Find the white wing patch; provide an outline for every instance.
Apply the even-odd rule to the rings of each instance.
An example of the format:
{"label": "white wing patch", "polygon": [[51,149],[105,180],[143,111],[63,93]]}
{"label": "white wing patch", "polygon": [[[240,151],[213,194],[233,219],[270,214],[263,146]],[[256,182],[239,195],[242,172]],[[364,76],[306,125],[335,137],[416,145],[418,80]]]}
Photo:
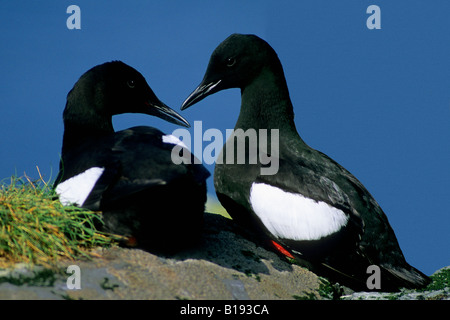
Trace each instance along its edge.
{"label": "white wing patch", "polygon": [[276,187],[261,183],[253,183],[250,192],[250,202],[254,211],[269,231],[276,236],[280,238],[295,240],[317,240],[336,232],[348,223],[348,218],[344,212],[324,202],[312,200],[301,195],[284,191]]}
{"label": "white wing patch", "polygon": [[177,137],[173,135],[163,135],[162,137],[162,141],[165,143],[167,143],[181,146],[182,147],[188,149],[188,147]]}
{"label": "white wing patch", "polygon": [[75,204],[79,206],[83,205],[93,188],[105,169],[98,167],[93,167],[59,184],[58,185],[55,190],[59,196],[60,202],[64,205],[68,205]]}

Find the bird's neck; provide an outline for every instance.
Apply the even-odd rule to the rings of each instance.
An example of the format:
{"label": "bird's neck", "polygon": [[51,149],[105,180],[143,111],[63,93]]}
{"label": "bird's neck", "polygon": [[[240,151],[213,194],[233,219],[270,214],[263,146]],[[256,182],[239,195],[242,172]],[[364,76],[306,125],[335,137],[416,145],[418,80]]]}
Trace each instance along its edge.
{"label": "bird's neck", "polygon": [[271,130],[272,129],[278,129],[280,134],[280,138],[292,136],[298,136],[294,121],[294,116],[293,107],[291,102],[287,85],[283,72],[272,72],[269,68],[265,68],[261,73],[253,82],[241,90],[241,110],[236,124],[235,129],[239,128],[245,130],[252,128],[256,130],[263,129]]}
{"label": "bird's neck", "polygon": [[87,142],[95,140],[106,136],[114,133],[113,125],[112,124],[112,120],[108,121],[97,119],[99,121],[64,121],[64,131],[62,149],[62,153],[70,149],[75,148]]}

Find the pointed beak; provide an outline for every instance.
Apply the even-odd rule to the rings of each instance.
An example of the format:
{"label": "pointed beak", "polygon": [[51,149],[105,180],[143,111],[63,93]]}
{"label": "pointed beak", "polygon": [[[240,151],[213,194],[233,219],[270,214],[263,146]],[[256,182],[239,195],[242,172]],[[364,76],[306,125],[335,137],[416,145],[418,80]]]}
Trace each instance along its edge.
{"label": "pointed beak", "polygon": [[180,110],[184,110],[196,103],[202,100],[208,96],[220,90],[220,86],[219,86],[222,81],[223,80],[218,80],[213,82],[209,82],[206,84],[204,84],[204,81],[193,91],[183,103]]}
{"label": "pointed beak", "polygon": [[146,104],[149,108],[147,110],[147,114],[156,116],[171,123],[172,123],[186,127],[190,127],[190,123],[179,114],[169,107],[162,102],[158,100],[156,103],[151,101],[147,101]]}

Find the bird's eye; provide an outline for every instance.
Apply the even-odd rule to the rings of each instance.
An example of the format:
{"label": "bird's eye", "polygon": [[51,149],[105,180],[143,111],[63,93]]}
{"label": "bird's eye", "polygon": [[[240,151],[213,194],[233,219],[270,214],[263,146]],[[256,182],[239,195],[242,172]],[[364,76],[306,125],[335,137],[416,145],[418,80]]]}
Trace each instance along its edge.
{"label": "bird's eye", "polygon": [[227,67],[231,67],[235,65],[236,61],[236,59],[231,57],[229,58],[227,58],[226,63]]}
{"label": "bird's eye", "polygon": [[127,84],[130,88],[134,88],[136,83],[135,82],[134,80],[129,80],[128,79]]}

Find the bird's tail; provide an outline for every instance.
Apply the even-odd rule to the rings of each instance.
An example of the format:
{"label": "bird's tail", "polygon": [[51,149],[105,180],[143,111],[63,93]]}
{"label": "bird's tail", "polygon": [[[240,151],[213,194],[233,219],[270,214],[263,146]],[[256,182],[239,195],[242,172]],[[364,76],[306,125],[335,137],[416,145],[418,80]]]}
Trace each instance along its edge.
{"label": "bird's tail", "polygon": [[413,267],[408,264],[404,267],[388,267],[382,266],[390,275],[389,280],[389,284],[399,288],[418,289],[426,287],[431,281],[431,279],[420,271]]}

